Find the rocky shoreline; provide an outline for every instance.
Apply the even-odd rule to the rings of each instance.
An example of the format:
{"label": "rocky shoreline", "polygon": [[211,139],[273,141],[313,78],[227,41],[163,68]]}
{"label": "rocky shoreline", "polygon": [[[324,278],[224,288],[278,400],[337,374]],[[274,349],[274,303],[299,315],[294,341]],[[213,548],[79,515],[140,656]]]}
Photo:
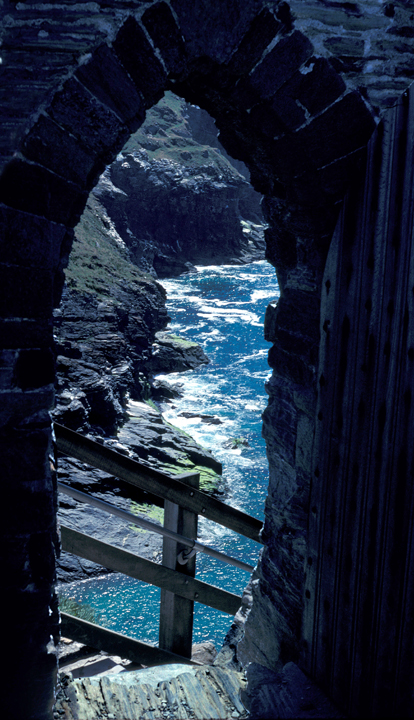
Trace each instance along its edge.
{"label": "rocky shoreline", "polygon": [[[54,313],[57,384],[53,420],[171,475],[191,471],[199,471],[201,490],[223,498],[226,489],[218,461],[184,432],[164,421],[156,403],[173,402],[183,391],[179,385],[156,379],[155,375],[188,371],[210,361],[199,345],[167,331],[166,293],[156,277],[169,277],[185,272],[196,272],[196,264],[246,263],[264,256],[264,241],[259,200],[239,166],[234,167],[214,140],[214,125],[208,115],[169,93],[148,115],[147,120],[113,164],[102,175],[75,230],[75,238],[60,306]],[[160,561],[161,537],[137,531],[96,509],[60,495],[59,522],[155,561]],[[58,463],[58,479],[138,514],[160,521],[162,514],[161,500],[137,491],[102,472],[61,456]],[[104,568],[62,552],[57,569],[58,582],[65,584],[107,572]],[[202,422],[216,423],[218,419],[207,417]]]}
{"label": "rocky shoreline", "polygon": [[[191,437],[166,422],[154,403],[129,400],[123,413],[123,423],[114,435],[100,435],[95,426],[87,435],[96,441],[143,463],[172,475],[193,471],[200,473],[200,490],[218,497],[225,495],[225,484],[221,476],[222,467],[209,451],[197,444]],[[162,546],[162,536],[146,532],[98,509],[77,501],[60,492],[58,517],[61,524],[156,562],[161,562]],[[158,524],[162,524],[163,508],[162,500],[136,488],[96,468],[92,468],[73,458],[58,457],[58,477],[59,481]],[[100,575],[111,571],[94,563],[62,551],[57,564],[57,578],[60,585]]]}

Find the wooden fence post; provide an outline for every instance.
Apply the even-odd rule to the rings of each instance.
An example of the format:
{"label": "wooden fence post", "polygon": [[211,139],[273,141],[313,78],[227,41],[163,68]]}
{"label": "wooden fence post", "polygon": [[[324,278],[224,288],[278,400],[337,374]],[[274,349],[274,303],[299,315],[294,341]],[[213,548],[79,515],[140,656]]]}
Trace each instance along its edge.
{"label": "wooden fence post", "polygon": [[[193,614],[194,601],[179,596],[168,590],[161,589],[161,596],[159,639],[159,648],[173,652],[187,658],[191,658],[192,644]],[[185,509],[170,501],[164,500],[164,527],[189,538],[197,538],[197,524],[198,514]],[[190,548],[174,541],[163,537],[163,566],[180,572],[191,577],[195,577],[196,559],[195,555],[184,565],[177,562],[177,555],[182,551],[189,552]],[[185,477],[176,478],[198,490],[199,484],[199,474]]]}

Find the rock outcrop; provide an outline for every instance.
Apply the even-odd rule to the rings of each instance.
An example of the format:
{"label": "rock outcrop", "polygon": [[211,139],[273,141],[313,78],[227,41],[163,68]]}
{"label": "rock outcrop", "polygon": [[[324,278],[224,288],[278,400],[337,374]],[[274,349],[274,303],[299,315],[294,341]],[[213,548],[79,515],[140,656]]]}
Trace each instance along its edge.
{"label": "rock outcrop", "polygon": [[101,204],[129,251],[132,262],[143,270],[160,277],[168,277],[192,270],[194,265],[249,262],[264,257],[263,219],[260,206],[261,196],[250,186],[248,171],[244,164],[231,159],[220,145],[214,123],[208,113],[167,92],[162,100],[148,111],[146,121],[127,143],[124,150],[104,172],[93,192]]}
{"label": "rock outcrop", "polygon": [[[93,438],[108,447],[150,466],[164,471],[171,475],[193,471],[200,473],[200,490],[219,497],[225,492],[225,486],[221,476],[222,467],[209,451],[198,445],[193,439],[165,421],[159,412],[145,403],[130,401],[127,409],[126,420],[115,436],[107,437],[94,434]],[[115,517],[60,493],[59,498],[59,519],[62,524],[153,561],[161,563],[162,551],[162,536],[146,532]],[[59,458],[59,480],[77,489],[158,524],[162,523],[163,517],[162,500],[122,481],[103,471],[90,467],[72,458]],[[66,583],[88,578],[108,572],[107,568],[62,551],[57,566],[58,583]]]}
{"label": "rock outcrop", "polygon": [[206,364],[210,361],[199,344],[170,333],[164,332],[157,332],[151,357],[147,366],[153,374],[176,372],[181,372],[195,368],[202,364]]}
{"label": "rock outcrop", "polygon": [[185,164],[167,158],[150,159],[146,149],[129,153],[124,151],[105,172],[93,192],[105,208],[130,251],[133,262],[147,272],[154,272],[159,277],[178,275],[191,270],[194,265],[200,265],[249,262],[264,257],[264,243],[262,225],[241,216],[240,202],[250,184],[235,170],[219,166],[206,158],[205,165],[192,165],[192,152],[181,152]]}

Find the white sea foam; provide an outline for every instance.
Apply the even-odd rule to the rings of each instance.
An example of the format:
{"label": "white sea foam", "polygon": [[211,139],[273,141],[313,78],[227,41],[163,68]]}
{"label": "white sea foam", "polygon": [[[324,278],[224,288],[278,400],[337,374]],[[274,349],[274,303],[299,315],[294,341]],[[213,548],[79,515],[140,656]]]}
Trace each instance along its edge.
{"label": "white sea foam", "polygon": [[[248,266],[198,267],[199,273],[161,282],[168,292],[168,313],[174,319],[168,329],[202,344],[210,358],[210,364],[185,373],[164,374],[156,376],[171,383],[183,383],[184,397],[162,405],[166,419],[190,433],[200,444],[213,450],[213,454],[223,465],[223,474],[228,487],[226,504],[262,518],[268,479],[264,442],[261,436],[261,414],[267,404],[263,381],[270,375],[266,357],[269,346],[263,339],[263,320],[268,300],[278,296],[274,269],[263,260]],[[82,585],[82,597],[75,597],[96,607],[111,628],[149,642],[157,642],[159,590],[124,576],[112,575],[99,581],[89,580]],[[255,565],[260,548],[257,544],[205,519],[199,518],[200,541]],[[197,578],[240,594],[249,578],[245,573],[199,553],[197,557]],[[195,603],[194,642],[211,639],[219,646],[229,627],[229,617]],[[209,425],[196,418],[184,418],[178,415],[184,411],[214,415],[223,422],[219,425]],[[224,442],[236,437],[246,438],[250,446],[234,451],[222,446]]]}

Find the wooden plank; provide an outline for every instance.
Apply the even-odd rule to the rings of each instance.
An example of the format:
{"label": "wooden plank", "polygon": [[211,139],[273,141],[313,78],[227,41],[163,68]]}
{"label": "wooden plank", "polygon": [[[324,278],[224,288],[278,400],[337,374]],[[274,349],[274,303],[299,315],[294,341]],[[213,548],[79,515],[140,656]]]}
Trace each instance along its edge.
{"label": "wooden plank", "polygon": [[194,512],[210,519],[262,544],[259,534],[262,527],[261,521],[195,489],[191,489],[184,483],[157,470],[150,468],[115,451],[58,424],[54,423],[57,447],[60,452],[98,468],[148,492],[180,505]]}
{"label": "wooden plank", "polygon": [[175,663],[183,663],[193,665],[199,665],[188,658],[150,645],[113,631],[69,614],[61,612],[61,633],[63,637],[67,637],[97,649],[148,666],[152,666]]}
{"label": "wooden plank", "polygon": [[[184,598],[168,590],[162,589],[161,594],[159,638],[159,647],[177,653],[186,657],[191,657],[194,601]],[[164,505],[164,527],[184,536],[193,538],[197,538],[197,514],[184,509],[172,502],[165,500]],[[163,566],[174,570],[188,577],[195,578],[196,566],[196,554],[184,564],[180,564],[176,559],[180,551],[189,552],[189,548],[168,538],[163,537]],[[188,484],[194,488],[198,488],[199,478],[195,477],[187,479]]]}
{"label": "wooden plank", "polygon": [[232,615],[236,613],[241,605],[241,598],[234,594],[157,564],[124,550],[98,540],[72,529],[61,526],[62,549],[99,564],[114,571],[123,573],[129,576],[171,591],[185,598],[196,601]]}

